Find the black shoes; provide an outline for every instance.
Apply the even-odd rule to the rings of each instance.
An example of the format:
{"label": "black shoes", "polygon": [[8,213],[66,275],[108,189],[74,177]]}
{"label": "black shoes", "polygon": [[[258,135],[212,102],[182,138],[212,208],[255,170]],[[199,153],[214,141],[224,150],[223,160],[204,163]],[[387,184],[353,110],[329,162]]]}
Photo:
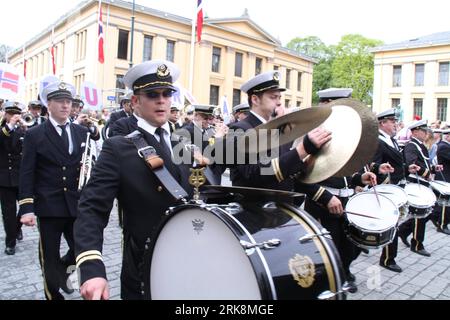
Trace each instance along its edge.
{"label": "black shoes", "polygon": [[437,227],[437,232],[443,233],[449,235],[450,235],[450,230],[446,227],[443,228]]}
{"label": "black shoes", "polygon": [[431,221],[436,228],[439,228],[439,225],[437,221],[433,220],[431,220]]}
{"label": "black shoes", "polygon": [[392,264],[384,265],[384,264],[380,262],[380,266],[382,266],[382,267],[394,272],[400,273],[402,272],[402,268],[395,263],[396,262],[390,263]]}
{"label": "black shoes", "polygon": [[5,253],[8,255],[14,255],[15,253],[15,248],[13,247],[6,247],[5,249]]}
{"label": "black shoes", "polygon": [[22,241],[23,239],[23,234],[22,230],[19,230],[16,236],[16,238],[18,241]]}
{"label": "black shoes", "polygon": [[356,277],[349,271],[346,275],[347,281],[350,282],[354,282],[356,279]]}
{"label": "black shoes", "polygon": [[357,292],[359,290],[354,282],[346,281],[343,285],[342,287],[343,291],[348,292],[353,294]]}
{"label": "black shoes", "polygon": [[404,244],[405,246],[410,247],[410,244],[407,238],[407,236],[399,234],[399,237]]}
{"label": "black shoes", "polygon": [[369,254],[369,250],[364,248],[361,248],[361,252],[365,254]]}
{"label": "black shoes", "polygon": [[424,249],[416,250],[411,248],[411,251],[423,256],[429,257],[432,255],[429,252]]}

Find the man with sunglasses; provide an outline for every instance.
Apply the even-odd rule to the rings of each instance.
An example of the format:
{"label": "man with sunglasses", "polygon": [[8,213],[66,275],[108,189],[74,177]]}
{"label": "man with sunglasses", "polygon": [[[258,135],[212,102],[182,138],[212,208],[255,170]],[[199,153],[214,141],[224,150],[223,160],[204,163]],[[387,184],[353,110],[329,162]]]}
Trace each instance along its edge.
{"label": "man with sunglasses", "polygon": [[123,259],[121,277],[121,299],[141,300],[148,297],[148,288],[145,281],[144,258],[156,230],[168,208],[180,204],[168,186],[166,178],[170,175],[189,198],[191,190],[188,182],[189,168],[183,165],[175,165],[173,157],[177,142],[171,140],[170,126],[168,122],[172,100],[172,95],[175,90],[173,83],[179,78],[179,69],[174,63],[161,60],[152,60],[136,65],[128,71],[124,78],[124,82],[128,88],[133,90],[131,100],[136,112],[138,130],[127,136],[115,136],[104,142],[102,151],[94,168],[89,182],[84,190],[79,203],[79,216],[74,227],[77,267],[80,271],[81,295],[86,299],[109,299],[109,290],[102,255],[103,231],[107,224],[114,199],[118,198],[124,208],[123,225]]}

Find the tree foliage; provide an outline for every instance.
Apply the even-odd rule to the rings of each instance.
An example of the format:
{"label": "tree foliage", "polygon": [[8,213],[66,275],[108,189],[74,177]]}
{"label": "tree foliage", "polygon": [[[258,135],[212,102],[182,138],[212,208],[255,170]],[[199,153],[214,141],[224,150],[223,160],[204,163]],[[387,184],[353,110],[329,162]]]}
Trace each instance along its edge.
{"label": "tree foliage", "polygon": [[0,62],[6,62],[6,57],[7,53],[11,51],[12,49],[12,48],[6,45],[2,45],[4,44],[0,45]]}
{"label": "tree foliage", "polygon": [[326,46],[318,37],[313,36],[302,38],[295,38],[288,43],[287,47],[300,53],[314,58],[317,62],[314,67],[313,80],[313,103],[317,103],[319,99],[316,92],[318,91],[332,87],[348,87],[353,88],[353,97],[368,104],[372,102],[371,95],[373,87],[373,75],[374,69],[372,52],[370,54],[370,49],[383,43],[378,40],[369,39],[357,34],[350,34],[342,37],[340,42],[335,46]]}

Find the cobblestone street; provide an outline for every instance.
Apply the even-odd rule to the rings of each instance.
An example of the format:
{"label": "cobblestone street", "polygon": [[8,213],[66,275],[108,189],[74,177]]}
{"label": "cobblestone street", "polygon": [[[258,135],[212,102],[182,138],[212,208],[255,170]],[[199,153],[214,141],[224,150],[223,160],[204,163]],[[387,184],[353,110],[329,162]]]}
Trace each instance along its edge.
{"label": "cobblestone street", "polygon": [[[431,253],[431,257],[423,257],[412,252],[399,241],[399,252],[396,261],[403,269],[402,273],[398,274],[379,267],[378,263],[381,250],[371,250],[368,255],[362,254],[352,265],[352,272],[356,275],[359,292],[347,296],[351,300],[375,300],[394,299],[405,300],[409,299],[440,300],[450,300],[450,236],[436,232],[431,222],[427,226],[425,247]],[[0,300],[44,300],[42,277],[38,261],[38,237],[37,228],[23,227],[24,235],[24,240],[18,243],[15,256],[7,256],[4,252],[4,235],[3,226],[0,227],[0,238],[2,249],[0,255]],[[117,214],[114,208],[108,227],[105,232],[105,240],[103,254],[104,260],[107,270],[112,299],[120,299],[121,237],[121,230],[118,226]],[[80,299],[80,294],[76,291],[71,295],[65,295],[67,299]],[[74,273],[71,277],[76,287],[76,277]],[[63,247],[61,251],[63,255],[67,248]]]}

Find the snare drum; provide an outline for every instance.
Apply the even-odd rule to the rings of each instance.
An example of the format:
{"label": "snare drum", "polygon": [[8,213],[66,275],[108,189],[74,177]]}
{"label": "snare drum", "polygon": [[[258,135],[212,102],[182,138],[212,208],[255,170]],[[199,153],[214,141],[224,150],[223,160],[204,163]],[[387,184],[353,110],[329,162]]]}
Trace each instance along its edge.
{"label": "snare drum", "polygon": [[433,208],[436,201],[436,197],[432,190],[428,187],[424,185],[415,183],[408,183],[405,185],[405,189],[408,198],[409,214],[410,218],[419,218],[417,219],[425,218],[432,213]]}
{"label": "snare drum", "polygon": [[450,206],[450,183],[444,181],[440,181],[436,180],[430,182],[430,186],[431,186],[437,198],[437,204],[441,206]]}
{"label": "snare drum", "polygon": [[171,210],[169,215],[156,234],[156,239],[148,249],[144,257],[144,273],[146,289],[151,299],[190,300],[204,299],[209,300],[316,299],[324,292],[338,293],[333,298],[340,299],[345,297],[341,290],[344,277],[338,253],[327,231],[307,213],[287,204],[265,203],[267,204],[245,203],[237,203],[220,205],[210,204],[190,204],[177,207]]}
{"label": "snare drum", "polygon": [[[397,207],[399,211],[399,224],[403,223],[409,219],[408,214],[408,201],[407,194],[404,189],[397,185],[387,184],[382,184],[376,186],[377,193],[385,196],[391,200]],[[369,189],[369,192],[373,192],[373,189]]]}
{"label": "snare drum", "polygon": [[[382,194],[378,194],[379,204],[377,198],[373,192],[362,192],[350,198],[345,208],[347,212],[346,217],[346,222],[345,230],[349,240],[359,247],[366,249],[374,249],[382,247],[393,241],[395,234],[399,218],[399,212],[394,202]],[[358,215],[351,214],[351,212],[358,214],[369,216],[375,218],[370,218]]]}

